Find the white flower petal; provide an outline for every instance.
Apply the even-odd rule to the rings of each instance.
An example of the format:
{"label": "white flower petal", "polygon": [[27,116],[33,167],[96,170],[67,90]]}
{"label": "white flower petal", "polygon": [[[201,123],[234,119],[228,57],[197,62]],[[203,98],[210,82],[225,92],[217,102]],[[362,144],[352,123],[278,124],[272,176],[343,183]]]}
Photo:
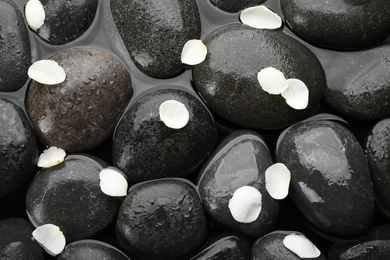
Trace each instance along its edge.
{"label": "white flower petal", "polygon": [[243,24],[259,29],[276,29],[281,27],[282,23],[282,19],[275,13],[263,5],[259,5],[261,6],[256,6],[248,8],[242,11],[240,15],[240,19]]}
{"label": "white flower petal", "polygon": [[103,169],[99,174],[100,183],[100,187],[103,193],[110,196],[117,197],[127,196],[128,183],[125,177],[117,169],[111,167],[109,168]]}
{"label": "white flower petal", "polygon": [[65,155],[66,157],[66,153],[63,149],[53,146],[49,148],[43,151],[44,152],[40,154],[37,165],[40,167],[46,168],[54,166],[64,161]]}
{"label": "white flower petal", "polygon": [[291,251],[297,255],[301,258],[316,258],[320,256],[321,254],[320,250],[307,238],[303,235],[301,234],[293,233],[286,236],[283,241],[284,246]]}
{"label": "white flower petal", "polygon": [[161,121],[163,121],[165,125],[171,128],[176,129],[180,129],[184,127],[188,123],[189,119],[189,113],[185,105],[182,103],[178,101],[174,100],[167,100],[160,105],[159,109],[159,113]]}
{"label": "white flower petal", "polygon": [[48,253],[53,256],[55,256],[59,254],[63,251],[66,244],[66,240],[65,237],[59,227],[55,225],[51,224],[45,224],[41,226],[40,226],[33,231],[32,233],[33,237],[37,243],[43,247],[46,251]]}
{"label": "white flower petal", "polygon": [[305,109],[308,105],[309,95],[309,91],[307,87],[301,80],[297,79],[288,79],[288,87],[282,94],[282,96],[286,99],[286,103],[293,108],[299,110]]}
{"label": "white flower petal", "polygon": [[207,53],[207,48],[202,41],[197,39],[195,39],[187,41],[183,47],[181,54],[181,59],[182,63],[190,65],[196,65],[204,61],[206,57]]}
{"label": "white flower petal", "polygon": [[45,16],[45,11],[40,1],[38,0],[29,0],[26,5],[25,8],[25,12],[26,20],[28,24],[33,30],[37,30],[38,29],[44,24]]}
{"label": "white flower petal", "polygon": [[266,189],[272,198],[280,200],[280,199],[284,199],[288,194],[291,177],[290,171],[288,169],[283,163],[276,163],[272,165],[265,171],[265,179]]}
{"label": "white flower petal", "polygon": [[232,197],[229,201],[229,205],[228,206],[231,213],[234,219],[239,222],[244,223],[250,223],[255,221],[258,217],[261,211],[262,207],[262,196],[259,190],[253,187],[249,186],[243,186],[235,191]]}
{"label": "white flower petal", "polygon": [[61,83],[66,79],[66,74],[63,68],[56,62],[52,60],[40,60],[35,62],[29,67],[28,72],[28,76],[32,79],[40,83],[49,85],[53,85]]}
{"label": "white flower petal", "polygon": [[288,87],[288,83],[284,76],[284,74],[280,71],[272,67],[268,67],[263,69],[258,73],[257,78],[263,90],[270,94],[274,94],[277,95],[283,93]]}

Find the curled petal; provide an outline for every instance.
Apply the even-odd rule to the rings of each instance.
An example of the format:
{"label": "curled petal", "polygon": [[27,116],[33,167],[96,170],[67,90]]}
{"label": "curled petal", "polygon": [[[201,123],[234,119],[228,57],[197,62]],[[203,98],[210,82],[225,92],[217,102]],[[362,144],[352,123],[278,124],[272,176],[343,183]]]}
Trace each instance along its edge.
{"label": "curled petal", "polygon": [[281,27],[282,23],[282,19],[275,13],[265,6],[263,5],[259,5],[261,6],[256,6],[248,8],[242,11],[240,15],[240,19],[243,24],[259,29],[276,29]]}
{"label": "curled petal", "polygon": [[309,95],[309,91],[307,87],[301,80],[295,79],[288,79],[288,87],[282,94],[282,96],[286,99],[286,103],[293,108],[299,110],[305,109],[308,105]]}

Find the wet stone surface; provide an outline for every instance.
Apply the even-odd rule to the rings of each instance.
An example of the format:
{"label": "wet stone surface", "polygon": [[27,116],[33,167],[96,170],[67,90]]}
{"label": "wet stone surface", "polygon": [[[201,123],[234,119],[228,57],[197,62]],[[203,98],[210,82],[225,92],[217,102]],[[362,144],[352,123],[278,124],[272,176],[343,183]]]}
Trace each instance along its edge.
{"label": "wet stone surface", "polygon": [[347,117],[362,121],[374,121],[379,120],[390,115],[390,44],[386,44],[372,49],[362,51],[339,53],[327,67],[325,71],[327,79],[327,85],[324,96],[326,102],[339,113]]}
{"label": "wet stone surface", "polygon": [[267,0],[239,0],[241,1],[233,0],[210,0],[211,3],[220,9],[227,12],[234,13],[242,10],[246,8],[254,6],[263,4]]}
{"label": "wet stone surface", "polygon": [[36,31],[40,38],[53,45],[60,45],[68,43],[80,37],[91,25],[95,17],[97,10],[98,0],[74,0],[70,1],[56,0],[40,0],[45,10],[45,17],[44,24]]}
{"label": "wet stone surface", "polygon": [[390,33],[390,6],[388,0],[379,0],[375,1],[359,0],[352,1],[348,0],[331,0],[327,1],[319,0],[314,0],[309,2],[304,0],[281,0],[280,3],[282,12],[286,22],[290,29],[301,38],[309,42],[326,47],[347,48],[356,48],[368,46],[378,42],[387,37]]}
{"label": "wet stone surface", "polygon": [[23,87],[28,78],[27,73],[28,68],[31,64],[31,52],[30,41],[27,28],[24,21],[24,18],[21,11],[13,1],[9,0],[0,0],[0,80],[0,91],[5,92],[9,92],[16,91]]}
{"label": "wet stone surface", "polygon": [[[207,36],[204,42],[208,49],[208,54],[205,61],[193,67],[193,74],[194,86],[211,110],[220,116],[242,127],[261,129],[273,129],[280,128],[290,125],[311,115],[317,108],[326,85],[325,75],[322,67],[315,55],[301,43],[279,30],[261,30],[248,27],[239,23],[234,23],[218,29]],[[257,79],[257,73],[265,67],[273,67],[284,73],[285,78],[297,78],[304,82],[309,90],[309,103],[307,108],[303,110],[297,110],[290,107],[281,95],[271,95],[262,89]]]}
{"label": "wet stone surface", "polygon": [[40,142],[48,146],[57,146],[68,152],[84,151],[97,146],[109,138],[132,96],[133,92],[130,75],[123,64],[111,54],[100,49],[79,47],[65,50],[49,58],[55,60],[66,72],[66,80],[62,83],[54,85],[45,85],[32,80],[26,95],[26,110]]}
{"label": "wet stone surface", "polygon": [[367,230],[373,222],[375,206],[373,188],[369,170],[363,149],[353,134],[339,122],[324,120],[309,120],[294,125],[279,136],[278,145],[276,153],[276,161],[285,164],[291,173],[290,191],[289,195],[295,205],[308,220],[317,228],[326,233],[342,237],[355,236]]}
{"label": "wet stone surface", "polygon": [[18,192],[32,179],[36,172],[36,164],[38,159],[39,151],[38,143],[33,130],[23,110],[14,103],[0,97],[0,201]]}
{"label": "wet stone surface", "polygon": [[63,162],[55,166],[48,168],[42,168],[33,179],[27,191],[26,198],[26,210],[30,220],[35,226],[39,226],[48,223],[58,226],[65,236],[67,243],[77,240],[91,237],[97,234],[106,228],[115,220],[120,204],[120,200],[105,194],[100,190],[99,174],[102,169],[108,167],[106,163],[95,157],[83,155],[68,155]]}
{"label": "wet stone surface", "polygon": [[[113,138],[113,156],[114,166],[120,168],[127,176],[130,182],[136,182],[167,177],[180,177],[187,176],[197,170],[200,166],[212,152],[217,142],[217,130],[211,115],[205,106],[194,96],[188,92],[176,89],[160,89],[147,94],[135,102],[126,112],[124,116],[119,123]],[[174,129],[167,126],[160,120],[159,109],[160,105],[167,100],[175,100],[180,102],[185,105],[190,117],[187,125],[180,129]]]}
{"label": "wet stone surface", "polygon": [[180,59],[183,46],[188,40],[199,38],[201,26],[198,8],[195,0],[185,0],[181,1],[175,0],[163,1],[145,0],[141,1],[131,0],[127,1],[117,0],[112,0],[110,3],[113,19],[128,51],[137,68],[147,75],[156,78],[169,78],[177,75],[183,72],[185,68]]}

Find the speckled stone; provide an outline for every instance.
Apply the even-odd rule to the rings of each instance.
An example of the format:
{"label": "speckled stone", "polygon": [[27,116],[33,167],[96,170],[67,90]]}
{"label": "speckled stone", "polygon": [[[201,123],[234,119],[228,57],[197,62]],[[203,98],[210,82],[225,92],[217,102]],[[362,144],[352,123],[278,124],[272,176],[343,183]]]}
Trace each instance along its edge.
{"label": "speckled stone", "polygon": [[184,45],[189,39],[196,39],[200,37],[201,24],[197,4],[195,0],[169,0],[165,1],[145,0],[140,1],[132,0],[125,1],[119,0],[112,0],[110,3],[113,19],[128,51],[137,68],[147,75],[156,78],[169,78],[177,75],[183,72],[185,68],[181,61],[181,52]]}
{"label": "speckled stone", "polygon": [[44,255],[43,250],[36,242],[31,239],[34,228],[27,220],[20,218],[9,218],[0,220],[0,258],[5,260],[10,259],[26,259],[43,260],[45,259]]}
{"label": "speckled stone", "polygon": [[[122,170],[127,176],[131,182],[135,182],[166,177],[182,177],[187,176],[197,170],[212,152],[217,142],[217,130],[211,115],[201,101],[191,94],[183,90],[182,89],[157,89],[143,96],[130,106],[118,125],[113,140],[113,156],[114,166]],[[190,118],[186,126],[180,129],[173,129],[168,127],[160,120],[159,111],[160,104],[168,100],[175,100],[184,104],[189,113]]]}
{"label": "speckled stone", "polygon": [[36,166],[39,153],[38,144],[33,130],[23,110],[19,106],[14,103],[0,97],[0,200],[5,199],[13,195],[19,191],[32,179],[36,172],[37,168]]}
{"label": "speckled stone", "polygon": [[227,12],[234,13],[242,10],[246,8],[254,6],[263,4],[267,0],[210,0],[211,3],[220,9]]}
{"label": "speckled stone", "polygon": [[378,0],[374,1],[362,0],[330,0],[326,1],[322,0],[312,0],[309,2],[305,0],[281,0],[280,3],[282,12],[287,26],[296,34],[303,39],[309,42],[326,47],[351,48],[359,48],[376,43],[387,37],[390,33],[390,6],[388,0]]}
{"label": "speckled stone", "polygon": [[31,52],[30,41],[27,28],[21,11],[13,1],[9,0],[0,0],[0,81],[0,92],[9,92],[16,91],[23,87],[28,78],[27,71],[31,63]]}
{"label": "speckled stone", "polygon": [[62,83],[54,85],[47,85],[32,81],[26,94],[25,102],[27,114],[34,128],[40,142],[48,146],[57,146],[68,152],[78,152],[87,150],[97,146],[110,138],[116,125],[132,97],[133,92],[130,75],[123,64],[111,54],[100,49],[84,47],[69,48],[49,58],[59,63],[66,72],[66,80]]}
{"label": "speckled stone", "polygon": [[33,179],[27,191],[26,198],[26,210],[31,222],[35,226],[39,226],[47,223],[51,223],[59,227],[68,242],[92,237],[106,228],[114,222],[120,205],[120,199],[108,196],[101,191],[100,186],[99,174],[102,169],[108,167],[106,163],[95,157],[75,154],[76,155],[68,155],[63,162],[55,166],[48,168],[42,168]]}
{"label": "speckled stone", "polygon": [[279,137],[276,152],[276,161],[286,164],[291,173],[290,191],[289,195],[300,212],[304,215],[311,225],[325,233],[340,237],[355,236],[367,230],[372,223],[375,211],[375,205],[373,187],[367,162],[362,147],[354,135],[338,121],[322,120],[313,119],[298,123],[284,131]]}
{"label": "speckled stone", "polygon": [[98,0],[74,0],[70,1],[56,0],[40,0],[45,10],[45,17],[44,24],[36,31],[40,38],[53,45],[60,45],[72,42],[88,30],[94,19],[97,11]]}
{"label": "speckled stone", "polygon": [[206,241],[208,237],[209,227],[200,199],[194,187],[188,181],[177,179],[160,179],[139,184],[131,188],[127,197],[123,202],[119,211],[117,222],[117,233],[121,243],[132,255],[138,256],[142,259],[185,259],[188,254],[200,248]]}
{"label": "speckled stone", "polygon": [[[305,46],[279,29],[275,30],[262,30],[251,28],[239,23],[234,23],[222,27],[211,33],[204,41],[208,51],[205,61],[193,67],[193,78],[195,88],[211,110],[220,116],[236,124],[246,128],[267,129],[283,128],[309,116],[316,110],[326,85],[325,75],[323,69],[316,56]],[[258,72],[267,67],[273,67],[283,72],[286,78],[296,78],[302,80],[307,86],[309,90],[309,103],[307,108],[303,110],[297,110],[290,107],[281,95],[271,95],[262,89],[257,79]]]}
{"label": "speckled stone", "polygon": [[389,191],[390,179],[390,118],[386,118],[381,120],[374,124],[374,125],[367,134],[363,145],[368,163],[374,187],[376,201],[380,208],[387,216],[390,220],[390,195]]}
{"label": "speckled stone", "polygon": [[[247,130],[239,130],[231,134],[222,141],[208,161],[203,167],[199,174],[198,188],[201,199],[206,211],[213,221],[223,228],[232,231],[236,231],[254,237],[263,235],[271,230],[274,226],[278,217],[279,211],[279,202],[270,196],[265,187],[265,172],[267,168],[273,164],[272,157],[263,139],[257,133]],[[236,190],[243,186],[252,186],[259,190],[262,196],[262,208],[259,216],[253,223],[240,223],[234,219],[228,207],[229,201]]]}
{"label": "speckled stone", "polygon": [[390,44],[386,44],[379,47],[367,50],[354,52],[337,52],[330,63],[324,67],[327,79],[327,86],[324,93],[324,99],[328,105],[335,109],[340,114],[347,117],[362,121],[374,121],[379,120],[390,115]]}

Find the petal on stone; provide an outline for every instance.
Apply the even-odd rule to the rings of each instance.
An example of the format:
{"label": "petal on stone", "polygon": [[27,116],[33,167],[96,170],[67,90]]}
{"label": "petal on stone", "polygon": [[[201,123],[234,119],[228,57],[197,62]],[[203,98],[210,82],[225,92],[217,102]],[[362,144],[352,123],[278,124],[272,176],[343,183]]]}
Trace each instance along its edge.
{"label": "petal on stone", "polygon": [[306,85],[301,80],[297,79],[288,79],[288,87],[282,94],[282,96],[286,99],[286,103],[293,108],[299,110],[305,109],[308,105],[309,95],[309,91]]}
{"label": "petal on stone", "polygon": [[182,103],[178,101],[174,100],[167,100],[160,105],[159,110],[160,120],[163,121],[166,126],[175,129],[180,129],[187,125],[187,124],[189,120],[189,113],[185,105]]}
{"label": "petal on stone", "polygon": [[258,73],[257,78],[263,90],[270,94],[278,95],[279,94],[283,93],[288,87],[288,82],[285,78],[283,73],[280,71],[272,67],[268,67],[263,69]]}
{"label": "petal on stone", "polygon": [[204,61],[206,57],[207,53],[207,48],[204,43],[200,40],[196,39],[192,39],[192,40],[187,41],[183,47],[181,54],[181,59],[182,63],[190,65],[196,65]]}
{"label": "petal on stone", "polygon": [[63,68],[56,62],[52,60],[40,60],[35,62],[29,67],[28,72],[28,76],[32,79],[40,83],[49,85],[53,85],[61,83],[66,79],[66,74]]}
{"label": "petal on stone", "polygon": [[283,163],[276,163],[272,165],[265,171],[265,177],[266,189],[272,198],[280,200],[280,199],[284,199],[288,194],[291,177],[290,171],[288,169]]}
{"label": "petal on stone", "polygon": [[259,29],[276,29],[281,27],[282,25],[282,19],[275,13],[265,6],[263,5],[259,5],[261,6],[256,6],[248,8],[242,11],[240,15],[240,19],[243,24]]}
{"label": "petal on stone", "polygon": [[232,197],[229,201],[229,205],[228,206],[231,213],[234,219],[239,222],[244,223],[251,223],[255,221],[258,217],[261,211],[262,207],[262,196],[259,190],[253,187],[249,186],[243,186],[235,191]]}
{"label": "petal on stone", "polygon": [[307,238],[303,235],[301,234],[293,233],[286,236],[283,241],[284,246],[291,251],[297,255],[301,258],[315,258],[320,257],[321,253],[317,247]]}
{"label": "petal on stone", "polygon": [[100,183],[100,187],[103,193],[110,196],[117,197],[122,197],[127,195],[128,185],[127,179],[124,176],[120,171],[112,167],[108,168],[106,168],[100,171],[99,175]]}
{"label": "petal on stone", "polygon": [[46,252],[53,256],[55,256],[59,254],[63,251],[66,244],[66,240],[65,237],[59,227],[55,225],[51,224],[45,224],[41,226],[40,226],[33,231],[32,234],[33,237],[36,242],[45,249]]}
{"label": "petal on stone", "polygon": [[29,0],[26,5],[25,8],[25,12],[26,20],[28,24],[33,30],[37,30],[38,29],[44,24],[45,16],[45,11],[40,1],[38,0]]}
{"label": "petal on stone", "polygon": [[38,167],[46,168],[54,166],[64,161],[65,155],[66,157],[66,153],[63,149],[52,146],[41,153],[38,159],[38,164],[37,162]]}

